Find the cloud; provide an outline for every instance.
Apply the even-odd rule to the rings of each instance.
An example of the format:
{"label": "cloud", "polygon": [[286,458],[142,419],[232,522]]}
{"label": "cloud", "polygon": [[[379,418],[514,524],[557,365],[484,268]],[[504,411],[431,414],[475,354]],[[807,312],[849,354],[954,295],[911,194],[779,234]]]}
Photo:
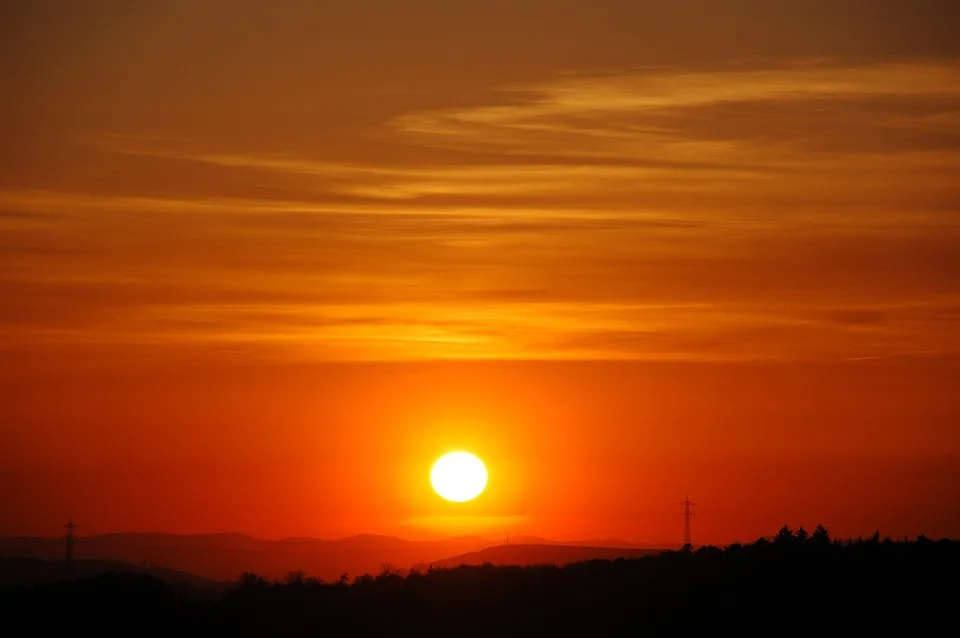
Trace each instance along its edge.
{"label": "cloud", "polygon": [[[404,114],[391,122],[394,131],[409,143],[478,152],[496,152],[515,159],[548,155],[597,168],[599,160],[620,162],[625,172],[618,194],[627,197],[647,196],[648,201],[723,206],[729,203],[755,207],[773,200],[784,207],[802,191],[809,208],[811,194],[819,205],[842,205],[870,199],[877,188],[889,189],[889,177],[910,175],[924,188],[907,188],[898,180],[894,197],[909,197],[915,206],[936,208],[958,199],[952,176],[960,166],[957,143],[960,139],[960,62],[932,60],[925,62],[859,65],[791,65],[775,69],[702,72],[641,70],[591,75],[579,74],[505,88],[498,104]],[[670,164],[658,170],[643,168],[645,162]]]}
{"label": "cloud", "polygon": [[[960,62],[917,58],[897,63],[771,61],[713,69],[624,67],[559,74],[482,91],[467,98],[397,111],[356,137],[367,156],[330,150],[272,152],[185,135],[80,134],[75,172],[60,181],[37,171],[39,188],[0,188],[1,328],[25,347],[89,343],[252,349],[286,356],[347,359],[496,358],[722,359],[839,357],[929,349],[949,350],[954,344],[960,193],[954,176],[960,167]],[[119,178],[83,179],[82,159],[115,169]]]}
{"label": "cloud", "polygon": [[436,530],[436,529],[447,530],[467,529],[473,532],[486,532],[492,530],[500,530],[529,522],[530,518],[524,515],[454,515],[450,516],[417,516],[406,519],[405,524],[414,528]]}
{"label": "cloud", "polygon": [[[489,104],[415,110],[396,116],[363,137],[379,141],[364,161],[348,161],[325,154],[229,152],[182,141],[124,136],[93,136],[85,141],[112,154],[170,162],[177,175],[190,172],[183,165],[213,172],[206,182],[222,192],[236,193],[240,183],[253,200],[304,201],[361,212],[442,211],[457,214],[471,208],[490,215],[650,217],[737,222],[787,217],[831,223],[860,219],[882,197],[884,206],[869,223],[881,224],[893,208],[911,207],[914,218],[925,215],[940,219],[960,201],[954,175],[960,168],[960,61],[929,59],[895,63],[799,62],[756,68],[737,66],[712,71],[673,69],[629,69],[561,74],[545,80],[506,86],[488,93]],[[447,149],[428,162],[415,149]],[[397,148],[387,156],[377,148]],[[906,216],[894,211],[899,224]]]}
{"label": "cloud", "polygon": [[[0,241],[0,253],[10,241],[0,282],[1,328],[24,346],[74,344],[217,346],[277,352],[285,356],[347,359],[490,358],[730,359],[832,356],[955,343],[955,273],[950,258],[958,233],[941,226],[934,231],[905,219],[901,226],[740,224],[734,219],[703,223],[611,216],[535,217],[522,210],[502,218],[441,208],[371,213],[344,207],[332,212],[306,202],[105,198],[51,193],[30,193],[10,198],[9,206],[56,211],[56,225],[23,230]],[[852,294],[864,300],[859,306],[836,302]],[[896,276],[881,275],[896,263]]]}
{"label": "cloud", "polygon": [[887,313],[881,310],[859,309],[845,309],[843,310],[834,310],[825,312],[824,316],[827,320],[834,321],[841,324],[853,326],[879,324],[886,318]]}

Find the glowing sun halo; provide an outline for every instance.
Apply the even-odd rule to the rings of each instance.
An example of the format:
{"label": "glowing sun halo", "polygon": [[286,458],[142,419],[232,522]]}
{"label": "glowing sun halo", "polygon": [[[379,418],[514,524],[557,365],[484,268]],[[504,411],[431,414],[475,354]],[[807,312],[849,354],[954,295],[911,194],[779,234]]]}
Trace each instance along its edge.
{"label": "glowing sun halo", "polygon": [[435,491],[444,499],[455,502],[464,502],[474,499],[482,493],[486,485],[488,477],[486,468],[480,459],[468,452],[452,452],[441,457],[433,466],[431,473],[431,483]]}

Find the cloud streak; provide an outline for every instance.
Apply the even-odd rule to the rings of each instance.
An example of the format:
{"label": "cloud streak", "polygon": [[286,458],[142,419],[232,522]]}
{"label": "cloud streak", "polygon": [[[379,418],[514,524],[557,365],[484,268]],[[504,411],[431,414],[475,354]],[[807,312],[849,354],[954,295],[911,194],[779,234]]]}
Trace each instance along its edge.
{"label": "cloud streak", "polygon": [[65,344],[224,346],[326,359],[508,358],[667,359],[836,359],[908,351],[956,349],[957,260],[951,259],[960,236],[960,193],[954,179],[960,164],[960,62],[929,59],[892,63],[812,62],[706,70],[632,68],[562,74],[487,91],[467,104],[406,110],[372,126],[357,143],[371,150],[363,161],[319,152],[245,150],[174,135],[75,134],[76,152],[100,153],[126,175],[120,181],[46,181],[0,190],[0,250],[5,267],[0,279],[1,330],[22,348],[61,347]]}

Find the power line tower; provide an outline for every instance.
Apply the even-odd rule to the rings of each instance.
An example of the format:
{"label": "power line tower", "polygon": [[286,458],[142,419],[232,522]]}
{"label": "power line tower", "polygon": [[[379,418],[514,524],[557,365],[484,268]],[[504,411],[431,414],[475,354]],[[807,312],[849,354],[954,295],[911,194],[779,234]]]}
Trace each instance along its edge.
{"label": "power line tower", "polygon": [[696,504],[689,500],[688,496],[681,504],[681,516],[684,521],[684,549],[692,549],[692,544],[691,523],[692,519],[695,515],[692,510],[692,507]]}
{"label": "power line tower", "polygon": [[67,524],[63,525],[67,530],[65,541],[65,574],[68,579],[72,578],[74,570],[74,552],[76,539],[75,530],[79,526],[72,521],[71,516]]}

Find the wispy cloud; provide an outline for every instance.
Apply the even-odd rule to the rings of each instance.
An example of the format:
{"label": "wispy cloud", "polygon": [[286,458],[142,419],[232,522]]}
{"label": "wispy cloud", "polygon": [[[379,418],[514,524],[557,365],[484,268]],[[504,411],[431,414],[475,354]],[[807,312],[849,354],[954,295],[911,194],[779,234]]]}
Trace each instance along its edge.
{"label": "wispy cloud", "polygon": [[[682,122],[659,119],[672,114],[685,114],[696,125],[697,108],[708,114],[719,105],[777,104],[845,99],[862,100],[874,103],[936,100],[941,109],[912,118],[910,112],[894,114],[879,124],[925,126],[948,124],[956,122],[956,104],[944,101],[960,96],[960,62],[933,62],[856,66],[800,65],[779,69],[700,72],[639,70],[625,73],[565,76],[546,82],[520,85],[503,89],[503,104],[462,109],[444,109],[404,115],[393,121],[394,128],[420,141],[477,148],[497,147],[506,152],[524,154],[540,152],[577,157],[610,156],[622,158],[655,156],[662,161],[667,150],[671,159],[702,161],[710,157],[709,151],[729,157],[753,149],[746,139],[743,145],[696,139],[683,140]],[[825,102],[819,114],[828,121],[834,114]],[[808,137],[821,133],[816,126],[806,131]],[[704,151],[709,155],[697,158],[693,153]],[[716,122],[721,132],[725,122]]]}
{"label": "wispy cloud", "polygon": [[[237,347],[310,357],[347,359],[446,358],[839,358],[955,348],[958,267],[952,258],[960,232],[960,192],[954,180],[960,165],[960,63],[932,60],[887,64],[817,63],[705,71],[635,69],[562,75],[487,92],[466,106],[409,109],[364,133],[394,151],[357,161],[326,153],[245,151],[179,136],[84,135],[81,147],[105,153],[126,171],[123,181],[70,189],[58,185],[0,190],[1,328],[19,347],[91,343]],[[447,149],[427,160],[418,149]],[[188,190],[175,187],[194,173]]]}

